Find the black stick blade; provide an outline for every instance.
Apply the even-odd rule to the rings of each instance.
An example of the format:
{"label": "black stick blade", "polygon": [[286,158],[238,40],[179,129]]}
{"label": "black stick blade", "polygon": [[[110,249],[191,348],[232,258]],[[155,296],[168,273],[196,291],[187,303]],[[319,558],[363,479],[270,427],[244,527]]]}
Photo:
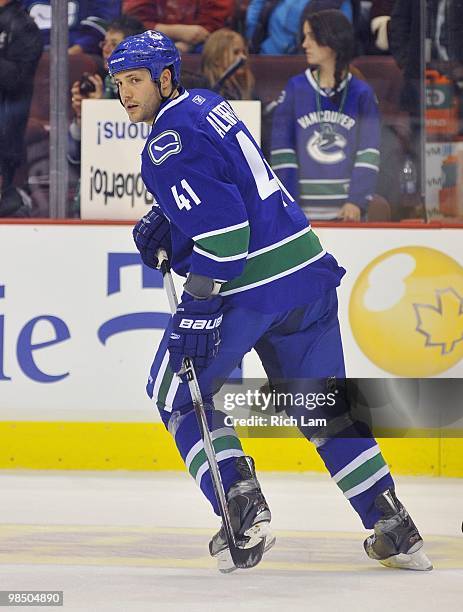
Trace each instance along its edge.
{"label": "black stick blade", "polygon": [[234,565],[238,568],[245,569],[254,567],[261,561],[265,548],[265,537],[257,544],[250,548],[241,548],[233,546],[230,546],[230,552]]}

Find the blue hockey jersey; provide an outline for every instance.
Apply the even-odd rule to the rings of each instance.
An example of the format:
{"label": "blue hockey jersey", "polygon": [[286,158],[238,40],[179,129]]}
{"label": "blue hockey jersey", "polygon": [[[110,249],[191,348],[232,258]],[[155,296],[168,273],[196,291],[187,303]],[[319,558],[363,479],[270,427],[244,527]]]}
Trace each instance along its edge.
{"label": "blue hockey jersey", "polygon": [[[121,0],[68,0],[69,46],[80,45],[85,53],[102,54],[98,44],[104,37],[106,24],[120,16],[121,12]],[[21,0],[21,4],[30,14],[36,22],[42,33],[46,45],[50,45],[51,13],[51,0]]]}
{"label": "blue hockey jersey", "polygon": [[281,95],[273,117],[271,152],[271,165],[280,179],[299,203],[309,218],[320,220],[336,219],[343,204],[348,202],[357,204],[364,212],[376,186],[379,164],[380,123],[378,107],[374,93],[367,83],[349,74],[340,85],[335,104],[332,96],[319,86],[313,73],[308,68],[305,73],[297,75],[290,80]]}
{"label": "blue hockey jersey", "polygon": [[221,295],[232,304],[267,312],[285,311],[316,299],[329,289],[338,285],[344,272],[331,255],[327,254],[296,203],[271,170],[247,128],[237,117],[228,102],[215,93],[205,90],[184,91],[176,98],[162,105],[142,153],[142,176],[146,186],[171,224],[172,250],[172,268],[182,276],[190,272],[212,278],[221,283]]}

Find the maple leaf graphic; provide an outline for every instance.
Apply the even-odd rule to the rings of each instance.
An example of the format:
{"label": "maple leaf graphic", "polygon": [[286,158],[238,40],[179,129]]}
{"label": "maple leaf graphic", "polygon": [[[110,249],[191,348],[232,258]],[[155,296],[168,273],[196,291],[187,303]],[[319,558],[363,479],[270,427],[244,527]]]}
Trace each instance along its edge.
{"label": "maple leaf graphic", "polygon": [[435,291],[436,297],[437,305],[425,304],[413,304],[418,322],[416,331],[422,334],[426,337],[426,341],[425,346],[440,346],[442,355],[452,352],[456,344],[463,340],[463,299],[454,288],[448,288]]}

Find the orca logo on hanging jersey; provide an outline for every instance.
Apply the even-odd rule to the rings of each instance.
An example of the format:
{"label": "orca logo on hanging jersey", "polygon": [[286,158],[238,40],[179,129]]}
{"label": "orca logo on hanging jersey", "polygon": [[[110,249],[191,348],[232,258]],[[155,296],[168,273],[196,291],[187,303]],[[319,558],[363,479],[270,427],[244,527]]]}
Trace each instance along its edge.
{"label": "orca logo on hanging jersey", "polygon": [[335,164],[343,161],[346,157],[344,150],[347,144],[345,137],[334,130],[330,124],[323,124],[321,131],[315,130],[313,134],[308,141],[306,146],[309,156],[320,164]]}
{"label": "orca logo on hanging jersey", "polygon": [[182,150],[182,145],[180,136],[177,131],[168,130],[163,132],[151,140],[148,145],[148,152],[152,162],[156,165],[162,164],[169,156],[177,154]]}
{"label": "orca logo on hanging jersey", "polygon": [[[49,0],[41,2],[40,1],[32,3],[28,2],[26,8],[40,30],[44,30],[51,29],[52,17],[52,8]],[[77,0],[68,1],[68,27],[75,27],[79,21],[79,4]]]}

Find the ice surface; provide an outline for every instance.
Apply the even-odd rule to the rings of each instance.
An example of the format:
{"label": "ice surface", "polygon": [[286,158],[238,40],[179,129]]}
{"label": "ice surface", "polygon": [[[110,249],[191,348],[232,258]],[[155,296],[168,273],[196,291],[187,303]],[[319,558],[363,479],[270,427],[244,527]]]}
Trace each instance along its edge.
{"label": "ice surface", "polygon": [[397,492],[418,525],[426,542],[426,549],[435,566],[434,572],[422,573],[387,569],[366,557],[362,545],[366,533],[348,503],[327,476],[310,474],[261,474],[260,479],[272,511],[277,543],[257,569],[221,576],[208,556],[207,542],[219,524],[191,479],[183,473],[18,472],[0,472],[0,589],[64,590],[65,611],[211,611],[224,612],[240,610],[291,612],[302,610],[342,611],[461,610],[463,605],[463,536],[461,529],[463,514],[463,480],[402,477],[397,480]]}

